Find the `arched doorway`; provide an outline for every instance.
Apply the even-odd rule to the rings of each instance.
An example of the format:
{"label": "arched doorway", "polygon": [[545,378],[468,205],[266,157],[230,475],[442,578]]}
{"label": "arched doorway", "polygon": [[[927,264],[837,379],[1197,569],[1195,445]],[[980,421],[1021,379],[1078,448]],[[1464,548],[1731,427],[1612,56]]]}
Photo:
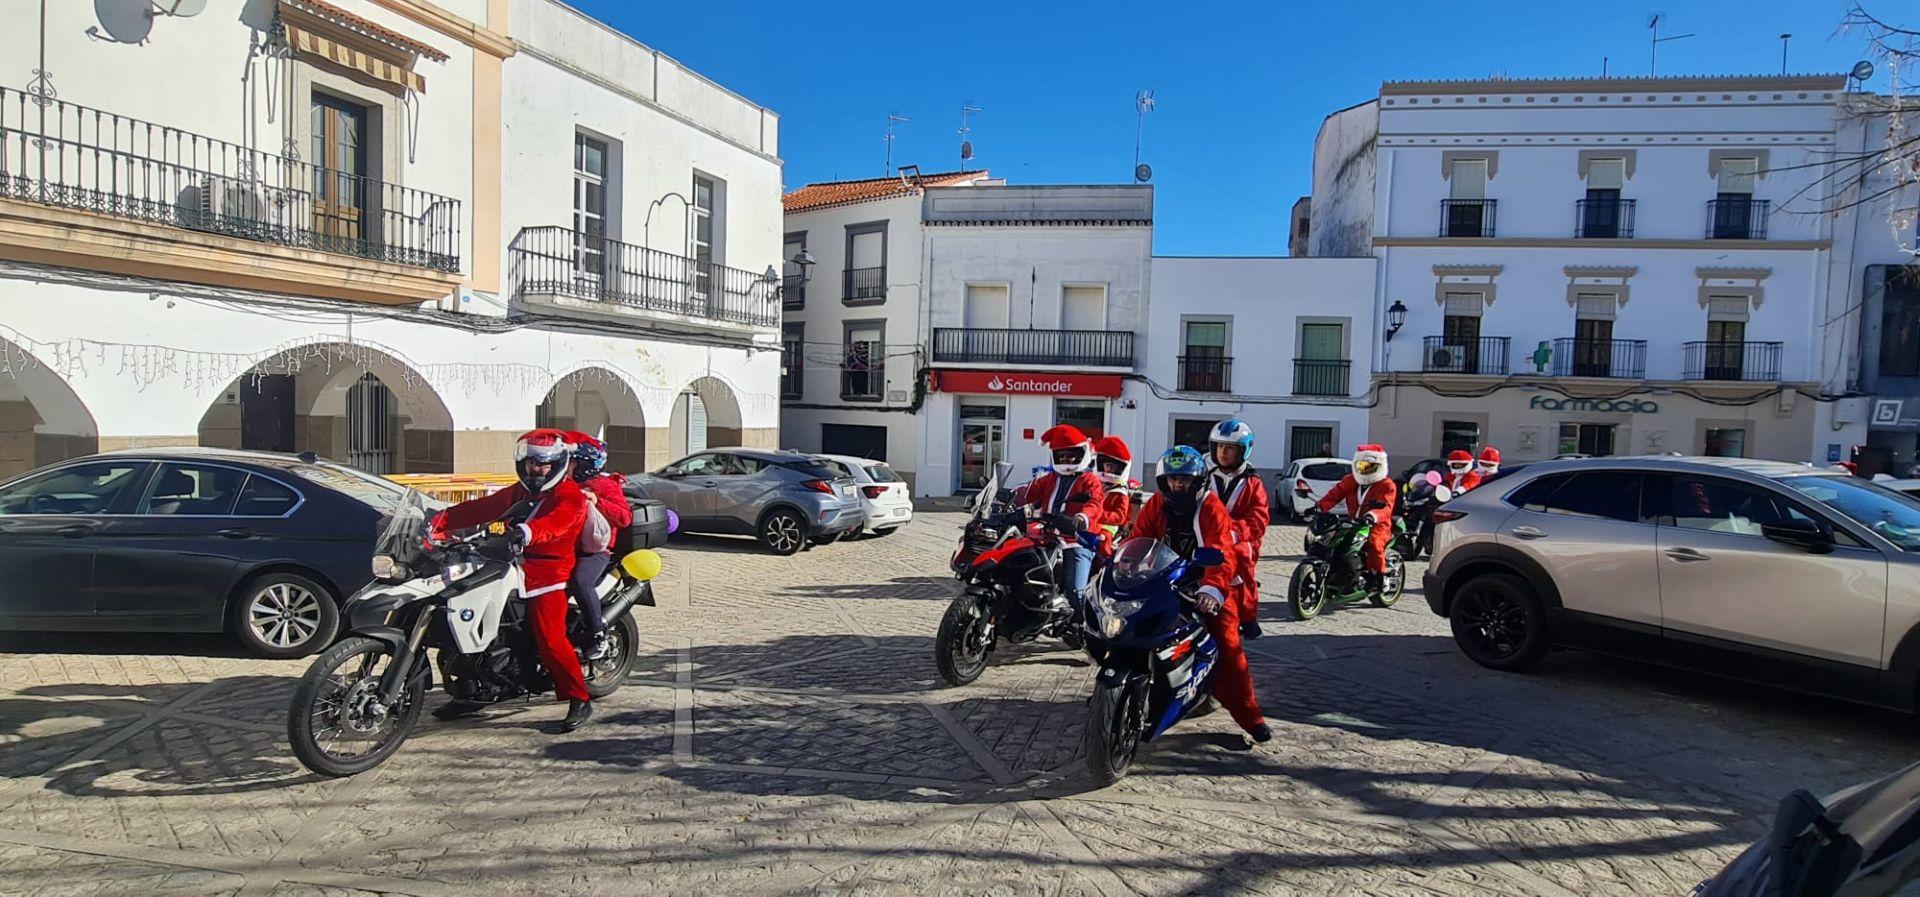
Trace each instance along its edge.
{"label": "arched doorway", "polygon": [[0,396],[0,480],[37,467],[99,451],[99,430],[91,413],[63,378],[17,345],[0,339]]}
{"label": "arched doorway", "polygon": [[732,388],[719,379],[709,376],[696,379],[675,397],[669,429],[670,453],[674,459],[709,448],[739,446],[742,438],[742,417],[739,402]]}
{"label": "arched doorway", "polygon": [[420,373],[388,354],[362,346],[328,343],[287,350],[257,364],[231,384],[201,418],[198,435],[201,445],[273,451],[310,452],[372,473],[451,472],[453,459],[452,419],[445,404]]}
{"label": "arched doorway", "polygon": [[556,383],[535,411],[536,426],[582,431],[600,438],[609,448],[608,469],[621,473],[641,472],[647,468],[645,419],[640,400],[632,388],[615,373],[604,368],[590,367],[568,374]]}

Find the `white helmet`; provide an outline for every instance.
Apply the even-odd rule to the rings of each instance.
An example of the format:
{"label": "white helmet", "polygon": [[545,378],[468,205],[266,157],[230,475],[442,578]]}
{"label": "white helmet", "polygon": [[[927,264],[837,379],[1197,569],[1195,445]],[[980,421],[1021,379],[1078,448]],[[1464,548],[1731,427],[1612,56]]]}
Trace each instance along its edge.
{"label": "white helmet", "polygon": [[[537,494],[547,492],[568,477],[573,447],[566,440],[563,431],[547,428],[527,432],[516,441],[514,451],[515,470],[520,482],[529,493]],[[532,468],[542,466],[548,468],[543,472],[536,472]]]}
{"label": "white helmet", "polygon": [[1357,483],[1363,486],[1370,486],[1387,478],[1388,474],[1387,466],[1388,458],[1384,447],[1378,444],[1366,444],[1358,447],[1353,457],[1353,475]]}
{"label": "white helmet", "polygon": [[1050,463],[1055,472],[1064,476],[1071,476],[1087,471],[1093,464],[1092,439],[1076,427],[1062,424],[1051,428],[1041,435],[1042,440],[1047,446],[1051,456]]}

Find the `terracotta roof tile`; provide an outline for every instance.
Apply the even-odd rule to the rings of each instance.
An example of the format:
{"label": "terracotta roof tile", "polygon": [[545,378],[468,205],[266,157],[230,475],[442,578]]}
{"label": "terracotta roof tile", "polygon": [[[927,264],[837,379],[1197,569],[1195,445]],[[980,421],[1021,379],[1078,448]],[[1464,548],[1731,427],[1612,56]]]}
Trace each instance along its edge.
{"label": "terracotta roof tile", "polygon": [[844,181],[824,182],[805,185],[784,195],[783,202],[785,212],[792,213],[838,205],[916,194],[921,187],[950,186],[990,176],[983,170],[920,174],[917,179],[906,179],[896,176]]}

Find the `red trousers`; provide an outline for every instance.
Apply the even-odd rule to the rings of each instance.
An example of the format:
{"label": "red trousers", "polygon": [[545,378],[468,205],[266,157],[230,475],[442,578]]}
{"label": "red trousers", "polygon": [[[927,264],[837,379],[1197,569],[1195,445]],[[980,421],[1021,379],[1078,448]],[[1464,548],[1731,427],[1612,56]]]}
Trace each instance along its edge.
{"label": "red trousers", "polygon": [[550,676],[558,699],[591,701],[577,654],[567,636],[566,617],[569,604],[566,589],[558,589],[527,599],[527,613],[540,665]]}
{"label": "red trousers", "polygon": [[1368,535],[1368,540],[1362,551],[1362,557],[1365,569],[1375,573],[1385,573],[1387,569],[1386,562],[1386,551],[1392,537],[1392,525],[1388,524],[1373,524]]}
{"label": "red trousers", "polygon": [[1239,633],[1240,619],[1239,608],[1233,600],[1227,600],[1216,615],[1203,618],[1219,649],[1218,669],[1212,679],[1212,695],[1221,706],[1227,709],[1237,724],[1248,731],[1265,721],[1257,702],[1249,666]]}
{"label": "red trousers", "polygon": [[1234,564],[1240,583],[1232,588],[1232,597],[1238,605],[1239,616],[1242,621],[1257,621],[1259,594],[1256,574],[1259,557],[1259,546],[1243,545],[1235,546],[1236,559]]}

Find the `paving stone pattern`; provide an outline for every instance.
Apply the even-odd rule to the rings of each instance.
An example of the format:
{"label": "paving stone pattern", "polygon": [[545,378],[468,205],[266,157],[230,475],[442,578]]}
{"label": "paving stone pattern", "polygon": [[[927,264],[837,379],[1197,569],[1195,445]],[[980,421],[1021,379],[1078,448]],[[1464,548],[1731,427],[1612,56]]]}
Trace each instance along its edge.
{"label": "paving stone pattern", "polygon": [[1416,590],[1394,609],[1344,608],[1308,624],[1286,621],[1282,592],[1300,543],[1298,527],[1274,527],[1263,572],[1267,638],[1250,643],[1258,691],[1277,738],[1251,748],[1223,712],[1185,722],[1143,752],[1132,775],[1106,790],[1088,785],[1079,741],[1092,668],[1057,644],[1004,648],[978,683],[946,689],[932,665],[932,633],[957,588],[945,569],[961,515],[928,512],[903,532],[774,558],[742,539],[681,537],[667,551],[657,608],[641,609],[644,653],[627,687],[602,703],[597,724],[571,735],[551,735],[561,709],[548,702],[517,702],[455,724],[428,720],[386,767],[348,781],[315,778],[293,761],[283,736],[287,701],[304,663],[245,660],[218,636],[6,635],[0,655],[0,894],[334,897],[500,893],[582,895],[756,894],[879,895],[1580,895],[1681,893],[1762,834],[1777,798],[1795,786],[1826,792],[1908,763],[1917,737],[1907,718],[1587,656],[1557,655],[1534,675],[1495,675],[1463,660]]}

